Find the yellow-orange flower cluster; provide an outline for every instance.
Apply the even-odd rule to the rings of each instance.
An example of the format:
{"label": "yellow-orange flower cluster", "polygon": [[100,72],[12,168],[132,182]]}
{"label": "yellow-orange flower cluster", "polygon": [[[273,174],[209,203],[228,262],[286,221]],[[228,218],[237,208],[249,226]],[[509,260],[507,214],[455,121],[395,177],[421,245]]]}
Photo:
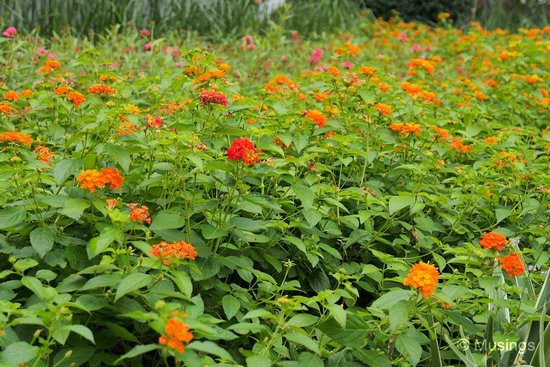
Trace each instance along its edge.
{"label": "yellow-orange flower cluster", "polygon": [[105,188],[107,184],[112,189],[120,189],[123,183],[124,179],[118,170],[113,168],[105,168],[100,171],[95,169],[87,170],[83,171],[76,180],[80,184],[80,188],[86,189],[93,194],[98,188],[100,189]]}
{"label": "yellow-orange flower cluster", "polygon": [[43,162],[47,164],[50,164],[51,160],[51,158],[55,156],[55,154],[48,148],[44,146],[38,146],[34,149],[34,153],[38,154],[38,159]]}
{"label": "yellow-orange flower cluster", "polygon": [[435,69],[435,65],[431,61],[424,59],[417,58],[410,60],[407,64],[407,66],[413,71],[419,67],[420,67],[426,71],[429,75],[432,75]]}
{"label": "yellow-orange flower cluster", "polygon": [[461,139],[457,137],[453,137],[450,145],[450,149],[453,150],[459,150],[463,153],[465,154],[469,152],[473,147],[474,146],[463,144],[462,139]]}
{"label": "yellow-orange flower cluster", "polygon": [[40,68],[39,72],[42,73],[49,73],[56,69],[60,69],[61,67],[61,63],[57,60],[47,60],[45,64]]}
{"label": "yellow-orange flower cluster", "polygon": [[127,204],[130,209],[129,219],[132,221],[137,222],[144,222],[150,224],[151,222],[151,218],[149,218],[149,208],[143,204],[140,208],[137,203],[130,203],[132,204]]}
{"label": "yellow-orange flower cluster", "polygon": [[215,70],[208,71],[195,79],[194,79],[192,83],[195,84],[202,83],[207,81],[211,79],[220,79],[224,77],[225,75],[224,71],[219,69],[213,69]]}
{"label": "yellow-orange flower cluster", "polygon": [[480,241],[480,246],[481,246],[487,249],[496,249],[500,251],[503,250],[504,246],[509,242],[506,237],[500,233],[496,232],[488,232],[483,235]]}
{"label": "yellow-orange flower cluster", "polygon": [[322,128],[326,123],[326,117],[321,111],[317,110],[313,110],[305,112],[305,117],[309,119],[315,123],[318,126]]}
{"label": "yellow-orange flower cluster", "polygon": [[116,91],[115,89],[104,84],[95,84],[88,88],[88,93],[100,95],[113,95],[117,92]]}
{"label": "yellow-orange flower cluster", "polygon": [[77,107],[83,103],[85,102],[86,98],[83,94],[80,93],[75,91],[70,91],[72,92],[68,92],[67,96],[67,100],[72,101],[75,107]]}
{"label": "yellow-orange flower cluster", "polygon": [[397,132],[398,132],[402,135],[406,135],[413,134],[417,136],[419,136],[421,132],[421,128],[419,124],[415,123],[392,123],[389,127],[392,131]]}
{"label": "yellow-orange flower cluster", "polygon": [[179,319],[178,316],[184,317],[188,316],[182,312],[181,313],[174,311],[171,318],[168,319],[164,329],[164,334],[159,337],[159,345],[165,345],[181,354],[184,352],[184,343],[189,343],[193,338],[193,334],[189,330],[189,325],[186,324]]}
{"label": "yellow-orange flower cluster", "polygon": [[525,271],[525,267],[521,259],[517,253],[513,253],[511,254],[499,259],[502,269],[506,271],[507,274],[511,277],[522,275]]}
{"label": "yellow-orange flower cluster", "polygon": [[421,261],[418,263],[413,265],[408,275],[405,279],[403,283],[406,286],[411,286],[416,289],[419,289],[425,299],[432,295],[438,282],[439,273],[437,269],[434,265],[428,264]]}
{"label": "yellow-orange flower cluster", "polygon": [[154,245],[152,249],[149,253],[154,256],[160,259],[164,265],[170,265],[171,261],[178,259],[195,259],[197,255],[196,250],[194,246],[184,241],[169,243],[163,241],[159,243]]}
{"label": "yellow-orange flower cluster", "polygon": [[374,106],[377,111],[383,116],[387,116],[392,114],[392,107],[389,105],[381,103],[379,103]]}
{"label": "yellow-orange flower cluster", "polygon": [[30,147],[32,145],[33,141],[32,137],[29,135],[24,133],[18,132],[4,132],[0,133],[0,142],[16,143],[22,145]]}

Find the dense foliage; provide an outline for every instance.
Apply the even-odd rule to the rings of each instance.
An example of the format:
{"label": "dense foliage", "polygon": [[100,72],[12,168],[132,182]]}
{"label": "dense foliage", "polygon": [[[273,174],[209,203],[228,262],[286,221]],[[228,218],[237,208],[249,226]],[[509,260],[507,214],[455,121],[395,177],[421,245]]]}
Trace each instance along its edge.
{"label": "dense foliage", "polygon": [[183,42],[176,37],[156,38],[147,29],[111,33],[97,43],[70,37],[41,38],[20,36],[15,29],[7,29],[0,41],[2,68],[0,115],[0,336],[1,366],[312,366],[543,365],[549,338],[548,222],[549,156],[547,58],[549,29],[489,32],[474,24],[465,32],[448,27],[444,14],[439,28],[393,21],[364,24],[350,34],[336,34],[316,43],[303,41],[298,33],[275,28],[263,38],[248,36],[236,43],[207,44],[198,39]]}

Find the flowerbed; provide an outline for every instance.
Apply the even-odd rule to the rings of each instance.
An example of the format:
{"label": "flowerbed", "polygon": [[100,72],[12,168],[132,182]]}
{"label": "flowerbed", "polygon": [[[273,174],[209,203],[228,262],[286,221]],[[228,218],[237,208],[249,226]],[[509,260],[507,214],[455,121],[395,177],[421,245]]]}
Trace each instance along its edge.
{"label": "flowerbed", "polygon": [[0,125],[0,203],[0,330],[1,362],[7,366],[163,366],[346,366],[522,364],[542,365],[544,340],[548,343],[548,282],[549,102],[545,53],[549,52],[548,29],[525,30],[517,34],[485,31],[475,24],[466,32],[447,27],[443,16],[440,28],[394,21],[362,25],[354,34],[332,35],[319,42],[303,41],[298,34],[275,29],[263,38],[248,36],[240,41],[211,46],[198,40],[182,41],[173,36],[154,38],[148,30],[109,34],[95,43],[63,36],[50,40],[20,36],[13,30],[1,39],[3,71]]}

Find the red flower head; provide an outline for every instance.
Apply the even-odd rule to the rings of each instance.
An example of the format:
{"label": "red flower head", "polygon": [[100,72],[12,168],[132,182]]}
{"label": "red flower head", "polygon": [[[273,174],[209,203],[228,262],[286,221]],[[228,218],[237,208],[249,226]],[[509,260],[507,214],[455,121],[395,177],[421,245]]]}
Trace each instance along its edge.
{"label": "red flower head", "polygon": [[495,232],[488,232],[483,235],[480,241],[480,246],[486,249],[496,249],[500,251],[503,250],[504,246],[508,243],[508,241],[505,236],[499,233]]}
{"label": "red flower head", "polygon": [[510,277],[517,276],[524,274],[525,267],[521,259],[518,254],[514,253],[498,259],[500,260],[502,269],[504,269]]}
{"label": "red flower head", "polygon": [[253,142],[246,138],[241,138],[234,141],[227,151],[228,159],[237,161],[242,160],[246,165],[250,165],[259,162],[259,155],[261,152],[261,150],[255,147]]}
{"label": "red flower head", "polygon": [[212,104],[218,104],[223,106],[227,106],[228,102],[227,98],[223,93],[214,91],[203,91],[200,95],[200,100],[201,104],[205,105]]}

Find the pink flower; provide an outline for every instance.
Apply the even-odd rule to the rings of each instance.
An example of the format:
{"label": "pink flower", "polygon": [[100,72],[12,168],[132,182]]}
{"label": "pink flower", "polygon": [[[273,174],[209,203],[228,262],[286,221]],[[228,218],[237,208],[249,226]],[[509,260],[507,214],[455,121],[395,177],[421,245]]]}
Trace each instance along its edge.
{"label": "pink flower", "polygon": [[55,60],[57,59],[57,55],[55,53],[51,52],[49,52],[47,56],[48,59],[51,60]]}
{"label": "pink flower", "polygon": [[310,64],[315,65],[320,62],[323,55],[323,51],[321,49],[317,49],[310,55],[309,60]]}
{"label": "pink flower", "polygon": [[348,70],[352,68],[353,68],[353,63],[350,61],[346,61],[343,63],[343,67]]}
{"label": "pink flower", "polygon": [[459,73],[464,73],[464,70],[462,66],[457,66],[456,71]]}
{"label": "pink flower", "polygon": [[182,67],[186,65],[186,61],[184,60],[179,62],[178,62],[174,65],[177,67]]}
{"label": "pink flower", "polygon": [[415,52],[418,52],[422,50],[422,46],[418,44],[416,44],[416,43],[412,45],[411,50]]}
{"label": "pink flower", "polygon": [[285,62],[287,60],[287,56],[285,55],[281,55],[280,60],[281,62]]}
{"label": "pink flower", "polygon": [[39,47],[36,52],[37,55],[39,56],[43,56],[47,54],[48,52],[45,48],[41,47]]}
{"label": "pink flower", "polygon": [[299,33],[296,31],[292,31],[291,33],[291,37],[295,40],[299,40]]}
{"label": "pink flower", "polygon": [[150,37],[151,34],[149,30],[145,29],[141,29],[139,32],[139,34],[145,37]]}
{"label": "pink flower", "polygon": [[404,32],[399,35],[399,39],[402,41],[406,41],[408,40],[408,36],[407,33]]}
{"label": "pink flower", "polygon": [[151,51],[152,47],[151,43],[146,43],[143,47],[144,51]]}
{"label": "pink flower", "polygon": [[252,44],[249,44],[245,47],[249,50],[251,50],[255,49],[256,45],[255,47],[255,44],[251,43]]}
{"label": "pink flower", "polygon": [[13,38],[15,34],[17,31],[15,27],[8,27],[3,33],[3,35],[7,38]]}
{"label": "pink flower", "polygon": [[253,44],[254,41],[252,36],[248,35],[246,35],[241,39],[247,44]]}

